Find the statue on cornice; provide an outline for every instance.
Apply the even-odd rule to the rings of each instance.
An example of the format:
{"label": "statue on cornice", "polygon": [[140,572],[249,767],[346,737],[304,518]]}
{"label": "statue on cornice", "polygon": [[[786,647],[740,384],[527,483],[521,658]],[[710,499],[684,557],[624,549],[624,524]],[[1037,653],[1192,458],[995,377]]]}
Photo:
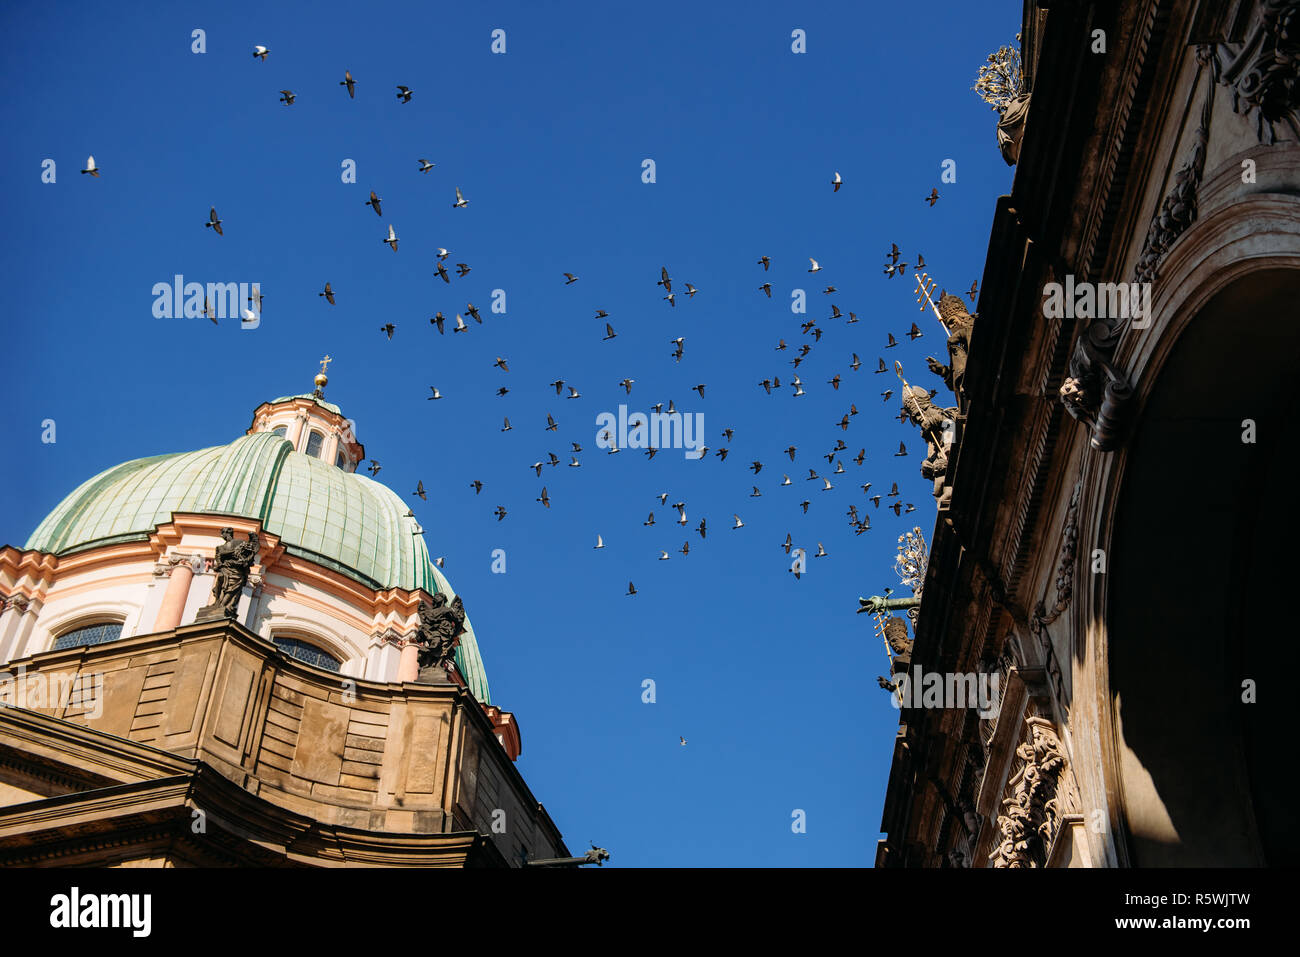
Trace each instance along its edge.
{"label": "statue on cornice", "polygon": [[944,491],[944,479],[948,464],[947,450],[943,435],[945,423],[952,421],[958,412],[955,407],[945,408],[934,405],[931,392],[919,386],[906,385],[903,389],[903,400],[902,409],[907,418],[920,428],[927,445],[927,454],[920,470],[923,477],[933,480],[935,498],[942,498]]}
{"label": "statue on cornice", "polygon": [[466,615],[461,597],[457,596],[449,603],[445,593],[436,593],[431,603],[421,601],[418,610],[419,624],[414,642],[419,651],[418,659],[420,668],[418,680],[427,682],[437,674],[430,669],[445,669],[446,665],[453,660],[455,649],[465,629]]}
{"label": "statue on cornice", "polygon": [[[248,581],[251,567],[257,563],[260,546],[258,535],[251,532],[248,541],[235,540],[233,528],[227,527],[220,530],[224,542],[215,549],[213,563],[215,578],[210,604],[200,612],[200,617],[218,617],[237,618],[239,600],[244,586]],[[217,614],[203,614],[206,612],[217,612]]]}
{"label": "statue on cornice", "polygon": [[949,330],[947,349],[949,360],[947,365],[942,364],[932,357],[926,357],[929,370],[939,376],[961,403],[964,398],[963,384],[974,320],[959,296],[949,294],[943,291],[936,308],[943,323]]}

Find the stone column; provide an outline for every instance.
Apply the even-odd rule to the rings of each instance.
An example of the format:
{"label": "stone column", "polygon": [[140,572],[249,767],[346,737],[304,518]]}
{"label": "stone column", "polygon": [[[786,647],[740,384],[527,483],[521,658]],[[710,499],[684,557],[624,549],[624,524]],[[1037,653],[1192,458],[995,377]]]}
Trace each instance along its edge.
{"label": "stone column", "polygon": [[171,565],[169,581],[152,631],[158,632],[170,630],[180,626],[194,574],[194,566],[190,557],[173,556],[168,557],[167,561]]}
{"label": "stone column", "polygon": [[407,639],[402,644],[397,678],[398,682],[413,682],[417,680],[419,673],[419,649],[413,640]]}
{"label": "stone column", "polygon": [[15,596],[8,599],[0,598],[0,664],[12,659],[17,641],[22,618],[27,606],[27,601],[23,596]]}

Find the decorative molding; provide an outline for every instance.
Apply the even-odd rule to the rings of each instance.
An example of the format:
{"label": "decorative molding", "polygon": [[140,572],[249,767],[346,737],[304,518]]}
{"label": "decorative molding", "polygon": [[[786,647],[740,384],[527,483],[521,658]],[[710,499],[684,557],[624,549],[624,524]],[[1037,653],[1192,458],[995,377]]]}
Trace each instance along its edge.
{"label": "decorative molding", "polygon": [[992,868],[1035,868],[1044,866],[1062,817],[1061,784],[1067,764],[1067,759],[1052,722],[1042,717],[1030,716],[1025,719],[1027,738],[1015,751],[1024,764],[1009,783],[1013,794],[1003,801],[1003,810],[997,820],[997,827],[1003,838],[988,858]]}
{"label": "decorative molding", "polygon": [[1254,115],[1258,142],[1269,145],[1276,143],[1276,125],[1284,124],[1296,139],[1300,141],[1300,125],[1297,114],[1300,109],[1300,3],[1295,0],[1259,0],[1255,3],[1248,34],[1242,43],[1224,42],[1216,44],[1228,56],[1227,64],[1219,65],[1215,50],[1216,68],[1215,82],[1231,91],[1233,112],[1246,117]]}

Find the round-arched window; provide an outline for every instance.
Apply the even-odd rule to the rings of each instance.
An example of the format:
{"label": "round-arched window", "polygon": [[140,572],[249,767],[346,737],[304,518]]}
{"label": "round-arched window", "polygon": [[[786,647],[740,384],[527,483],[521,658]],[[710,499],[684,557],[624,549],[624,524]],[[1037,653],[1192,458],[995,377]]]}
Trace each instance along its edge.
{"label": "round-arched window", "polygon": [[123,622],[102,622],[86,625],[64,633],[57,638],[52,650],[62,650],[71,648],[96,645],[114,641],[120,638],[123,628]]}
{"label": "round-arched window", "polygon": [[319,458],[323,442],[323,436],[319,431],[312,430],[309,434],[306,449],[306,454],[310,456]]}
{"label": "round-arched window", "polygon": [[341,661],[319,647],[299,638],[290,636],[273,636],[272,641],[280,650],[289,656],[310,665],[336,673],[340,671]]}

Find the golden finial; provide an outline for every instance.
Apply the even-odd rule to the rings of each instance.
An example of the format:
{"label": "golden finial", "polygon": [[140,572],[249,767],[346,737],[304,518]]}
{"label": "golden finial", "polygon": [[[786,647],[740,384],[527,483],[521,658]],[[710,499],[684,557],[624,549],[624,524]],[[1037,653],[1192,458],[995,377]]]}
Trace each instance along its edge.
{"label": "golden finial", "polygon": [[326,374],[328,363],[334,360],[327,354],[321,361],[321,371],[316,375],[314,380],[317,392],[323,390],[328,383],[328,378]]}

